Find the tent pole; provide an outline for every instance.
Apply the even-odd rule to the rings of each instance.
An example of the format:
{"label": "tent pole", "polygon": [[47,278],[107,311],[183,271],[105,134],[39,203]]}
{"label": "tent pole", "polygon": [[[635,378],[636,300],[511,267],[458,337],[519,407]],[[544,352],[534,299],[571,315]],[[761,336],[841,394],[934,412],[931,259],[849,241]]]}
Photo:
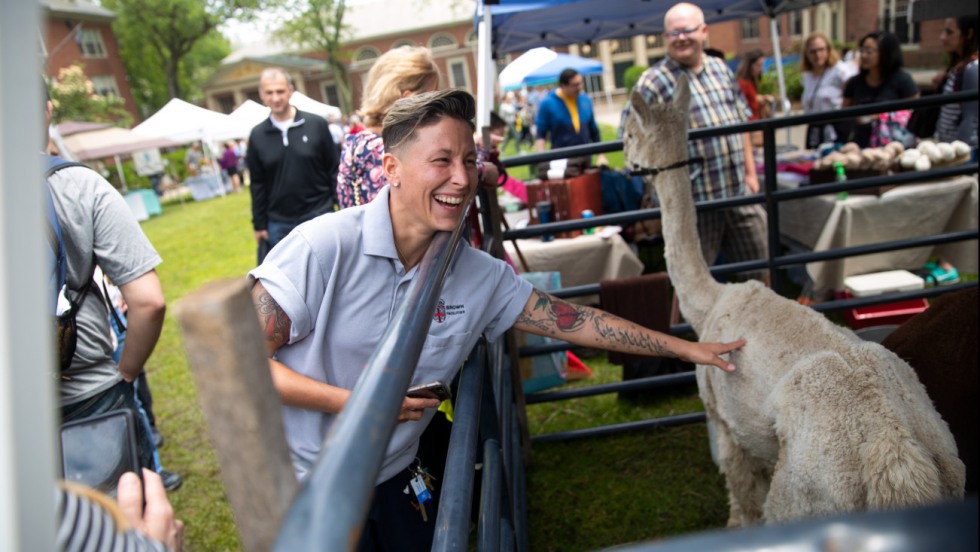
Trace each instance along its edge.
{"label": "tent pole", "polygon": [[120,179],[121,189],[121,193],[124,194],[128,193],[128,188],[124,173],[120,156],[117,153],[114,158],[118,174]]}
{"label": "tent pole", "polygon": [[490,114],[493,104],[493,92],[495,88],[495,82],[496,72],[493,66],[491,36],[492,32],[491,7],[480,2],[483,8],[483,15],[478,25],[477,73],[479,77],[477,88],[477,130],[490,125]]}
{"label": "tent pole", "polygon": [[[770,32],[773,45],[773,53],[776,64],[777,74],[781,104],[781,111],[783,116],[789,116],[790,104],[787,98],[779,36],[777,16],[770,13]],[[791,143],[791,131],[789,127],[785,129],[787,145]]]}

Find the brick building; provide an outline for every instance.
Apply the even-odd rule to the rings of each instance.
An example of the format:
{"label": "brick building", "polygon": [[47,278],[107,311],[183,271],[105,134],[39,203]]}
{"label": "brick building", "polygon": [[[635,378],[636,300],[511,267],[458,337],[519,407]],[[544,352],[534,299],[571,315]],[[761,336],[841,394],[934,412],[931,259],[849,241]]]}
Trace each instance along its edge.
{"label": "brick building", "polygon": [[111,24],[115,17],[114,13],[89,0],[39,0],[42,10],[43,64],[45,75],[56,79],[59,70],[81,61],[84,73],[92,83],[95,93],[106,96],[113,95],[125,100],[125,109],[132,115],[134,124],[140,121],[123,63],[120,57],[118,44],[111,29]]}
{"label": "brick building", "polygon": [[[363,80],[374,59],[390,48],[406,43],[430,47],[443,73],[443,86],[461,87],[475,93],[476,75],[476,37],[473,24],[475,0],[462,0],[450,3],[415,0],[367,0],[351,5],[348,22],[356,35],[346,44],[355,106],[359,105]],[[943,54],[939,39],[942,20],[911,23],[911,12],[916,0],[832,0],[808,8],[778,16],[780,47],[784,54],[798,52],[805,37],[811,32],[821,31],[840,44],[853,43],[873,30],[886,29],[896,33],[902,41],[906,67],[924,74],[943,65]],[[322,54],[312,52],[285,54],[297,50],[265,42],[259,51],[238,50],[225,60],[225,66],[205,84],[207,107],[228,113],[248,98],[257,100],[258,74],[265,66],[282,66],[292,74],[298,90],[315,99],[334,105],[339,103],[334,78],[325,68]],[[590,89],[615,94],[624,94],[623,75],[630,66],[652,64],[666,55],[662,36],[650,35],[585,44],[571,44],[558,50],[601,60],[605,71],[590,84]],[[736,57],[753,48],[760,48],[769,55],[773,52],[769,17],[711,24],[710,45]],[[511,52],[497,62],[500,68],[522,52]]]}
{"label": "brick building", "polygon": [[[462,88],[476,94],[476,36],[473,25],[474,0],[465,0],[449,3],[435,2],[367,0],[350,4],[344,20],[355,35],[347,41],[343,50],[349,60],[348,67],[351,78],[353,105],[359,106],[365,77],[375,59],[388,50],[405,44],[429,47],[442,74],[442,86]],[[258,102],[258,76],[265,67],[283,67],[292,77],[297,90],[318,101],[339,106],[340,102],[336,79],[326,67],[323,52],[302,52],[274,42],[265,41],[240,48],[223,61],[223,65],[203,86],[207,108],[228,114],[248,98]]]}

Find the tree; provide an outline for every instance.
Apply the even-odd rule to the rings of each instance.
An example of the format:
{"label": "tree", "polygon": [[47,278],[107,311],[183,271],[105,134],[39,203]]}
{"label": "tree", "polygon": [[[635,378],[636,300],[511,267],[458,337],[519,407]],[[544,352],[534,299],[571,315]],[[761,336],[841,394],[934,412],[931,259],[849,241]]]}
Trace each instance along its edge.
{"label": "tree", "polygon": [[[117,18],[113,23],[113,30],[120,44],[121,53],[137,93],[138,102],[155,110],[171,98],[192,99],[192,95],[199,93],[199,86],[231,48],[217,30],[217,26],[230,19],[248,21],[262,8],[277,4],[279,0],[102,0],[102,5],[116,13]],[[160,89],[161,76],[166,88]]]}
{"label": "tree", "polygon": [[287,3],[285,12],[291,15],[282,21],[276,35],[288,42],[294,43],[300,47],[321,51],[326,54],[326,67],[333,73],[338,89],[342,112],[347,113],[353,112],[351,79],[347,67],[349,56],[346,52],[342,52],[343,41],[349,38],[350,30],[343,20],[346,9],[346,0],[295,0]]}
{"label": "tree", "polygon": [[79,62],[60,70],[57,79],[51,83],[50,91],[54,112],[52,122],[57,123],[68,121],[109,122],[122,127],[129,127],[133,119],[125,108],[124,99],[114,96],[101,96],[95,93],[92,83],[84,74],[82,64]]}

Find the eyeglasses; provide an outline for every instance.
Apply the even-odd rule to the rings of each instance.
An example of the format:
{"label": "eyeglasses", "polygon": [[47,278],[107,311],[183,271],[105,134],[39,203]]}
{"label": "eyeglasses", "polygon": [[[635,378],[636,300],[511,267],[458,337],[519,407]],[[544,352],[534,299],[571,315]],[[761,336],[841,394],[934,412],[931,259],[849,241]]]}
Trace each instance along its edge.
{"label": "eyeglasses", "polygon": [[865,55],[870,55],[874,54],[878,52],[878,49],[873,47],[861,47],[859,50],[860,54]]}
{"label": "eyeglasses", "polygon": [[700,30],[703,26],[703,24],[700,24],[694,27],[685,29],[679,29],[667,32],[665,34],[668,38],[673,39],[677,39],[684,35],[688,36],[693,34]]}

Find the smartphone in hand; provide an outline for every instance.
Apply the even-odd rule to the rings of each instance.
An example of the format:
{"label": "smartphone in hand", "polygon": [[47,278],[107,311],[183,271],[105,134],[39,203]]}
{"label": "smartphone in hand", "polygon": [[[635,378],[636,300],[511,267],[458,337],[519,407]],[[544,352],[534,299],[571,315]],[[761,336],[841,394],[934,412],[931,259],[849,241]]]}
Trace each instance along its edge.
{"label": "smartphone in hand", "polygon": [[443,382],[438,380],[433,382],[423,384],[411,387],[407,390],[406,395],[411,398],[434,398],[443,401],[451,399],[451,392],[448,386]]}

